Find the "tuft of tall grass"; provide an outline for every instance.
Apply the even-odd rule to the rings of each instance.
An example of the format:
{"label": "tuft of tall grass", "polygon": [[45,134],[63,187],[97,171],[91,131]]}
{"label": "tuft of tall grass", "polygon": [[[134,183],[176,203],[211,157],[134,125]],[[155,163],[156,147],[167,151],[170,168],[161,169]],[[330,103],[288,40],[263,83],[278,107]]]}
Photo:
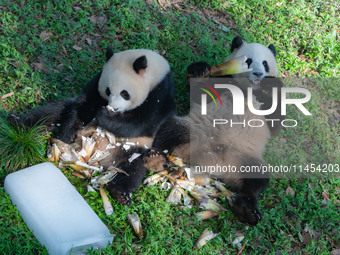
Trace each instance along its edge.
{"label": "tuft of tall grass", "polygon": [[13,125],[3,118],[0,117],[0,172],[5,173],[9,173],[26,167],[30,165],[36,164],[44,161],[44,156],[46,152],[47,137],[47,133],[46,129],[42,124],[38,124],[30,128],[28,128],[20,124],[16,125]]}

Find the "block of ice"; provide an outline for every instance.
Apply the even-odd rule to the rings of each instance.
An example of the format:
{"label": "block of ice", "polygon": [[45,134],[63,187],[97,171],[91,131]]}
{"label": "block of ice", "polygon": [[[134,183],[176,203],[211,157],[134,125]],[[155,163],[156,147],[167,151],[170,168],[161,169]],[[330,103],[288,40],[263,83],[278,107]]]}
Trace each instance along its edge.
{"label": "block of ice", "polygon": [[82,197],[62,173],[62,172],[51,163],[42,163],[8,175],[5,180],[5,190],[9,195],[12,202],[16,206],[27,225],[42,245],[46,247],[51,255],[77,254],[81,254],[91,247],[95,249],[100,248],[104,248],[113,241],[113,237],[107,228]]}

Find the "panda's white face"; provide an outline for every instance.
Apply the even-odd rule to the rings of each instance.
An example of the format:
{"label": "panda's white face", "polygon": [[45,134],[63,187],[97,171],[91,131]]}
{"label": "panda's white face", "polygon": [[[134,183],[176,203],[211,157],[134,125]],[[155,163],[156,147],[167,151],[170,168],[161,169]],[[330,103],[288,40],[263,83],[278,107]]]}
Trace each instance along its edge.
{"label": "panda's white face", "polygon": [[115,112],[123,112],[132,110],[141,105],[146,99],[150,91],[164,78],[166,74],[170,72],[170,68],[167,61],[157,53],[150,50],[139,49],[137,50],[129,50],[117,53],[116,53],[108,60],[104,66],[99,82],[98,90],[101,96],[108,101],[107,108]]}
{"label": "panda's white face", "polygon": [[243,73],[235,75],[234,76],[240,84],[247,86],[253,87],[255,89],[259,88],[259,85],[262,79],[267,76],[277,76],[278,72],[276,59],[273,52],[268,48],[263,45],[256,43],[252,43],[248,44],[244,42],[240,47],[235,49],[232,54],[230,58],[234,58],[242,56],[246,56],[246,61],[248,68],[253,69],[247,73]]}

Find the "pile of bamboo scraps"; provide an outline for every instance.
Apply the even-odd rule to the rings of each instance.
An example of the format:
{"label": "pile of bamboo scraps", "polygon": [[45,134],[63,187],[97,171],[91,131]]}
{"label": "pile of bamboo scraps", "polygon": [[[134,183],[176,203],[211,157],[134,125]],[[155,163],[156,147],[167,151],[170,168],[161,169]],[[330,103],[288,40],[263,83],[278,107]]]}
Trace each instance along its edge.
{"label": "pile of bamboo scraps", "polygon": [[[117,154],[117,151],[128,150],[135,144],[127,139],[118,139],[112,134],[97,127],[90,126],[83,129],[78,135],[74,143],[70,144],[65,143],[60,140],[51,138],[48,148],[47,156],[49,161],[58,163],[59,168],[70,167],[73,175],[83,179],[87,178],[90,179],[88,186],[88,191],[99,191],[103,199],[104,208],[107,215],[112,214],[113,210],[105,191],[103,187],[108,183],[119,173],[127,174],[124,171],[116,167],[116,163],[113,156]],[[134,152],[128,160],[131,162],[142,155]]]}
{"label": "pile of bamboo scraps", "polygon": [[[48,149],[48,160],[58,163],[61,168],[68,166],[72,168],[72,174],[80,178],[89,178],[88,191],[99,191],[102,197],[105,213],[110,216],[113,212],[113,208],[103,187],[114,178],[119,173],[126,173],[115,166],[115,162],[110,161],[110,155],[118,150],[128,150],[134,144],[126,139],[118,139],[110,133],[98,128],[91,128],[93,129],[83,131],[73,144],[68,144],[56,139],[51,139],[51,143]],[[179,157],[168,156],[169,167],[146,178],[144,182],[148,186],[159,184],[161,189],[171,189],[170,193],[166,201],[177,205],[181,204],[183,199],[183,206],[191,207],[196,204],[204,210],[195,214],[199,220],[203,220],[218,216],[221,211],[227,210],[214,199],[222,195],[227,198],[230,203],[232,203],[233,194],[223,186],[223,184],[213,179],[206,175],[193,175],[191,169],[185,165]],[[138,214],[132,214],[128,216],[129,221],[139,238],[143,238],[143,232]],[[196,246],[197,248],[202,246],[209,240],[218,235],[209,232],[209,234],[205,233]],[[129,159],[131,162],[141,155],[135,152]],[[101,162],[106,162],[105,167]],[[106,163],[111,162],[111,166]]]}
{"label": "pile of bamboo scraps", "polygon": [[[193,175],[192,170],[183,163],[179,157],[168,156],[169,161],[173,163],[169,170],[165,170],[157,173],[145,179],[144,182],[149,187],[161,182],[161,189],[172,189],[169,195],[166,199],[166,201],[174,204],[180,204],[183,196],[183,202],[184,206],[192,206],[194,203],[193,198],[199,203],[200,208],[216,212],[226,210],[220,205],[214,199],[222,195],[227,198],[230,203],[232,203],[233,193],[225,188],[222,183],[209,177],[208,175]],[[204,216],[202,219],[206,219]]]}

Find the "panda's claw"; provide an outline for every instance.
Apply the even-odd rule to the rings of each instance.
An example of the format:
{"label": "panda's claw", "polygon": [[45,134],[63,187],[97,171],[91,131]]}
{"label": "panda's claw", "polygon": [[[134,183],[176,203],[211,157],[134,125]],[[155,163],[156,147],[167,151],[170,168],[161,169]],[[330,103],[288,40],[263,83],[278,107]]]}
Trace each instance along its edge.
{"label": "panda's claw", "polygon": [[150,171],[155,172],[163,171],[167,167],[168,163],[166,156],[163,153],[153,149],[149,149],[143,159],[144,166]]}
{"label": "panda's claw", "polygon": [[149,155],[147,156],[153,158],[154,157],[161,156],[160,152],[152,149],[150,149],[147,154]]}
{"label": "panda's claw", "polygon": [[208,72],[210,68],[211,68],[209,64],[205,62],[196,62],[191,64],[190,64],[187,69],[187,74],[192,77],[199,78],[197,77],[201,77]]}
{"label": "panda's claw", "polygon": [[252,212],[248,214],[248,220],[250,224],[255,225],[260,221],[261,221],[262,218],[260,212],[257,210],[252,210]]}
{"label": "panda's claw", "polygon": [[9,122],[12,124],[17,124],[19,123],[21,119],[20,120],[20,115],[18,114],[12,113],[8,115],[7,120]]}
{"label": "panda's claw", "polygon": [[237,217],[241,222],[246,223],[253,225],[256,225],[262,219],[260,211],[257,209],[255,200],[248,197],[244,197],[237,195],[235,196],[233,200],[232,206],[232,210]]}
{"label": "panda's claw", "polygon": [[121,196],[117,198],[120,203],[124,205],[130,206],[131,204],[131,197],[129,193],[123,192],[119,194]]}
{"label": "panda's claw", "polygon": [[112,188],[108,188],[110,196],[118,201],[120,204],[130,206],[131,204],[131,194],[127,192],[123,192]]}

